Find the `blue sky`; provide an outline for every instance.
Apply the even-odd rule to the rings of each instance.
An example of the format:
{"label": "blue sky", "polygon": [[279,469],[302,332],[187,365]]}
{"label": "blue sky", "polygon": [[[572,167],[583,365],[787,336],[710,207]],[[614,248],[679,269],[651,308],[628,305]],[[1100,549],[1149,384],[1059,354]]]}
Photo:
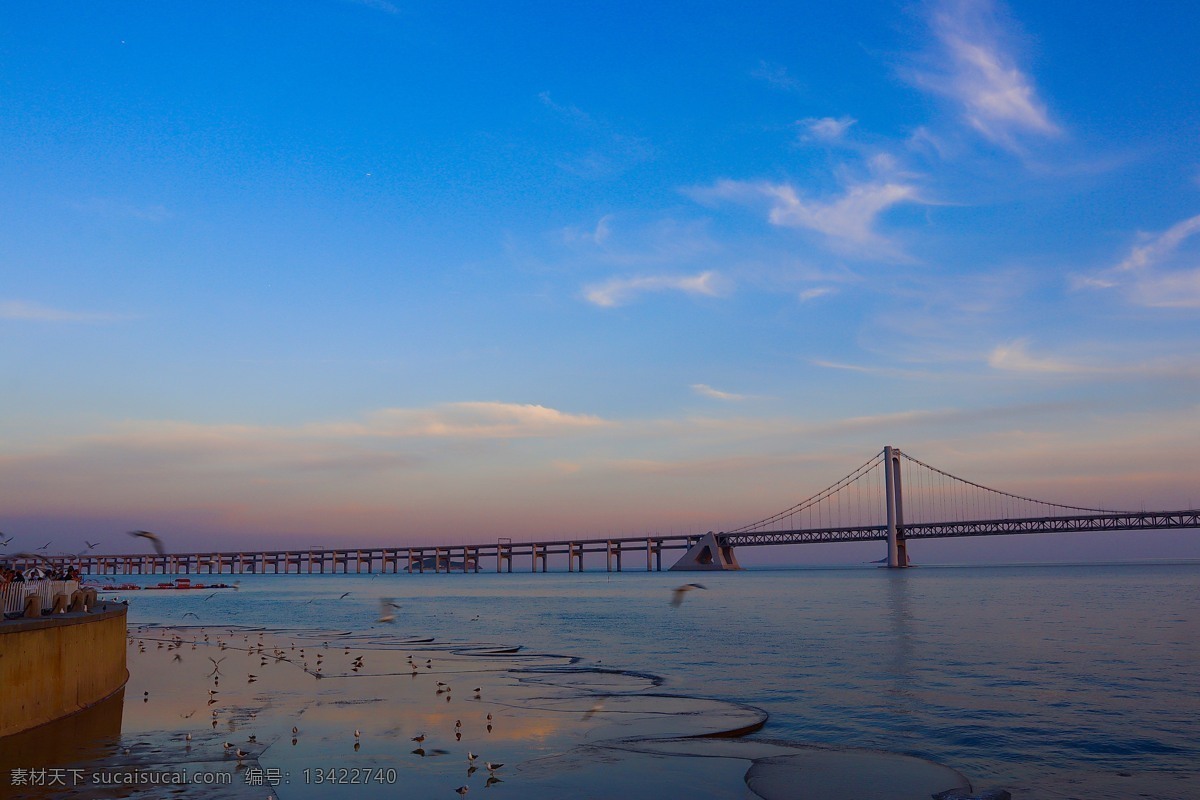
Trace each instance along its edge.
{"label": "blue sky", "polygon": [[[5,3],[0,23],[0,359],[6,379],[0,434],[0,531],[70,547],[112,532],[102,550],[128,551],[122,529],[161,529],[182,547],[487,540],[493,537],[731,528],[785,507],[845,474],[887,443],[984,484],[1062,502],[1129,508],[1195,508],[1200,467],[1200,104],[1199,11],[1191,4],[897,3],[781,4],[418,4],[332,0],[294,3],[115,4]],[[1115,538],[1116,555],[1200,555],[1192,540]],[[997,558],[1029,547],[996,541]]]}

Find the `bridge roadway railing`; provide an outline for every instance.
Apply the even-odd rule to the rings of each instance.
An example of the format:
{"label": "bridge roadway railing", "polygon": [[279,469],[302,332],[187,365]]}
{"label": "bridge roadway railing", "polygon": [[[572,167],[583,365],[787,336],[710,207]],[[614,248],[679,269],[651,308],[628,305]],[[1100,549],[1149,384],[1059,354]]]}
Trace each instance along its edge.
{"label": "bridge roadway railing", "polygon": [[1172,530],[1200,528],[1200,510],[1185,511],[1121,513],[1072,516],[909,524],[904,525],[905,537],[909,539],[962,537],[990,535],[1147,530]]}
{"label": "bridge roadway railing", "polygon": [[[564,539],[533,542],[462,545],[197,553],[107,555],[39,558],[55,566],[75,565],[84,574],[206,574],[354,572],[398,572],[403,571],[480,572],[483,557],[495,563],[495,571],[513,572],[514,559],[528,560],[531,571],[547,571],[550,556],[566,556],[569,571],[583,570],[584,554],[604,555],[606,571],[623,571],[623,555],[645,553],[647,570],[662,570],[662,554],[666,551],[688,549],[700,539],[699,535],[653,535],[596,539]],[[1186,529],[1200,528],[1200,510],[1162,512],[1134,512],[941,522],[901,523],[900,534],[905,540],[1019,534]],[[868,525],[716,534],[721,545],[732,547],[887,540],[887,525]],[[18,557],[13,566],[35,566],[33,559],[25,563]]]}
{"label": "bridge roadway railing", "polygon": [[[232,551],[200,553],[135,554],[37,557],[36,562],[57,566],[74,565],[81,573],[115,575],[154,574],[238,574],[420,572],[481,571],[480,559],[486,558],[495,563],[494,570],[512,572],[514,559],[528,560],[528,569],[546,571],[550,556],[566,556],[569,571],[583,570],[585,555],[603,555],[606,571],[623,571],[625,557],[635,553],[645,553],[647,571],[662,570],[662,552],[685,550],[693,545],[701,535],[650,535],[596,539],[565,539],[534,542],[329,549],[316,550]],[[17,558],[12,562],[15,567],[33,566],[36,560]]]}
{"label": "bridge roadway railing", "polygon": [[[1200,510],[1165,512],[1123,512],[1119,513],[921,523],[902,523],[901,530],[905,539],[922,539],[1021,534],[1149,530],[1200,529]],[[732,546],[752,546],[886,540],[887,525],[717,534],[722,544]]]}

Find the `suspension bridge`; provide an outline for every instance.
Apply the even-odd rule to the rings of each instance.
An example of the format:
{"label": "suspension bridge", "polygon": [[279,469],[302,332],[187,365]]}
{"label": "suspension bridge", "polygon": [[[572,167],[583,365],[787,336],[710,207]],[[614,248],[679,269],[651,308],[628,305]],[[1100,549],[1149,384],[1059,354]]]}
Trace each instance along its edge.
{"label": "suspension bridge", "polygon": [[186,553],[45,555],[25,553],[6,559],[16,569],[47,565],[60,568],[70,565],[85,574],[206,574],[365,572],[479,572],[494,565],[495,572],[512,572],[516,561],[535,571],[548,572],[550,560],[565,557],[568,571],[583,571],[585,554],[593,560],[603,555],[606,571],[622,571],[627,558],[644,559],[646,571],[663,570],[663,554],[684,551],[668,568],[675,570],[739,569],[734,548],[815,543],[886,541],[888,567],[903,568],[909,566],[908,541],[923,539],[1045,533],[1200,529],[1200,510],[1162,511],[1121,511],[1048,502],[984,486],[923,462],[890,445],[856,469],[819,492],[779,512],[733,530],[700,534],[660,534],[598,539],[567,538],[517,543],[505,538],[477,544]]}

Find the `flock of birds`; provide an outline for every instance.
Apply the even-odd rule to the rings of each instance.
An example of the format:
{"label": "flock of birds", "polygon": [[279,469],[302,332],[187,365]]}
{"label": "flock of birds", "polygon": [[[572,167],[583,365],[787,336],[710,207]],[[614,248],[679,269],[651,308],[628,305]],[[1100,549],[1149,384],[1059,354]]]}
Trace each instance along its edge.
{"label": "flock of birds", "polygon": [[[276,646],[268,647],[260,632],[257,642],[251,642],[249,634],[242,636],[244,644],[233,649],[245,649],[248,656],[259,656],[259,667],[286,662],[295,664],[316,677],[322,677],[321,669],[331,645],[327,640],[319,646],[298,647],[294,641],[287,650]],[[190,643],[177,633],[168,638],[157,642],[157,649],[172,653],[172,663],[183,662],[182,651],[187,645],[194,651],[200,646],[217,647],[219,652],[229,650],[232,646],[225,636],[202,633],[202,639],[192,638]],[[212,688],[207,690],[207,705],[211,707],[221,702],[221,679],[226,677],[221,668],[229,655],[205,655],[212,668],[205,677],[212,680]],[[466,772],[468,779],[482,767],[488,774],[484,786],[488,788],[503,781],[496,773],[504,767],[503,763],[486,760],[479,762],[480,756],[468,750]],[[257,758],[263,751],[254,752],[232,741],[223,741],[222,750],[227,757],[235,758],[240,766],[246,759]],[[411,752],[420,757],[448,755],[449,750],[426,746],[427,734],[421,733],[411,739],[418,746]],[[450,702],[452,689],[446,681],[436,681],[435,695]],[[350,660],[348,668],[351,673],[357,673],[365,667],[365,655],[359,653]],[[127,639],[130,646],[136,645],[139,654],[147,653],[147,637]],[[423,672],[417,658],[410,654],[406,658],[414,676]],[[360,728],[353,731],[353,749],[358,752],[364,735]],[[463,720],[456,719],[453,731],[456,742],[463,738]],[[297,724],[291,727],[291,745],[298,745],[301,730]],[[220,710],[212,710],[211,727],[216,730],[220,721]],[[191,752],[193,734],[189,731],[183,735],[186,751]],[[483,686],[476,686],[472,691],[473,700],[482,700]],[[493,715],[490,711],[486,716],[486,732],[493,732]],[[248,748],[258,745],[257,735],[251,734],[244,743]],[[260,675],[247,672],[247,684],[255,683]],[[384,598],[381,603],[393,611],[400,607]],[[424,659],[424,670],[433,671],[433,659]],[[455,791],[462,797],[469,791],[469,786],[463,785]],[[190,720],[198,708],[179,716]],[[343,646],[343,656],[351,656],[350,647]],[[150,693],[145,691],[142,698],[144,703],[149,703]],[[123,753],[130,754],[130,749],[126,748]]]}
{"label": "flock of birds", "polygon": [[[49,548],[54,540],[50,540],[31,551],[14,552],[12,558],[31,559],[49,563],[52,557],[49,553]],[[149,541],[159,556],[166,554],[163,539],[155,533],[143,530],[133,530],[126,533],[131,536]],[[91,542],[84,538],[85,549],[77,553],[63,553],[57,558],[79,559],[99,546],[101,541]],[[6,547],[13,541],[14,537],[9,535],[6,539],[0,532],[0,547]]]}
{"label": "flock of birds", "polygon": [[[261,634],[258,643],[247,648],[249,655],[260,655],[260,667],[266,667],[273,658],[276,663],[293,660],[288,651],[275,647],[268,658]],[[208,690],[207,704],[211,706],[219,703],[221,666],[227,657],[216,658],[208,656],[213,669],[206,677],[213,679],[213,689]],[[401,607],[391,598],[380,598],[377,623],[393,624]],[[318,650],[311,668],[305,654],[305,648],[299,648],[300,667],[317,678],[323,678],[324,653]],[[688,583],[672,589],[670,606],[679,607],[689,592],[708,588],[698,583]],[[165,546],[161,537],[151,531],[131,530],[128,535],[148,541],[159,555],[165,554]],[[426,734],[411,737],[418,747],[411,752],[417,756],[444,755],[449,752],[440,748],[425,749]],[[168,642],[158,642],[158,648],[174,652],[172,662],[182,662],[181,650],[186,642],[177,635]],[[502,781],[496,774],[505,764],[484,760],[483,767],[488,773],[484,788],[488,788]],[[234,755],[239,764],[252,756],[251,752],[226,740],[222,745],[223,752]],[[33,552],[14,553],[16,557],[49,560],[45,554],[54,540],[50,540]],[[445,681],[438,681],[435,694],[450,703],[453,690]],[[478,771],[478,754],[467,751],[467,777]],[[603,709],[604,702],[602,697],[581,717],[585,722]],[[350,672],[358,674],[364,667],[364,656],[359,655],[350,662]],[[410,654],[407,661],[412,677],[421,674],[422,670],[416,659]],[[361,748],[362,731],[356,728],[353,733],[355,752]],[[455,721],[454,734],[456,742],[462,740],[462,719]],[[292,726],[291,745],[296,746],[300,731],[299,726]],[[100,542],[85,541],[86,549],[78,557],[99,546]],[[465,784],[455,790],[460,797],[465,797],[471,787]],[[213,710],[211,724],[214,730],[218,727],[219,711]],[[222,651],[228,649],[228,643],[217,637],[216,646]],[[486,731],[492,732],[493,714],[487,713]],[[247,673],[247,684],[253,684],[260,678],[257,674]],[[0,536],[0,546],[7,547],[13,538]],[[146,653],[144,639],[138,639],[138,653]],[[473,700],[480,700],[482,687],[474,687]],[[191,749],[192,733],[184,735],[187,749]],[[433,659],[425,659],[425,670],[433,670]],[[249,735],[247,744],[257,744],[256,735]],[[195,612],[186,612],[183,617],[200,618]],[[143,702],[149,702],[149,692],[144,692]],[[204,642],[210,645],[209,635],[204,633]],[[191,649],[197,649],[197,642],[192,640]],[[352,593],[346,592],[338,599],[344,599]],[[190,718],[194,710],[181,717]],[[296,650],[294,642],[291,649]]]}

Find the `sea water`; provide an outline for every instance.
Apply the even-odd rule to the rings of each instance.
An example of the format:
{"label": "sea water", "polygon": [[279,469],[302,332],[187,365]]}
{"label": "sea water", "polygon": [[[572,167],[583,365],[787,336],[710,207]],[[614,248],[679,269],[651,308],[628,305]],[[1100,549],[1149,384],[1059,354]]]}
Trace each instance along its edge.
{"label": "sea water", "polygon": [[[391,598],[400,608],[387,631],[448,641],[485,642],[575,657],[587,664],[658,675],[664,692],[711,697],[755,706],[769,713],[768,723],[751,738],[886,750],[928,758],[964,773],[978,787],[1008,788],[1016,798],[1200,798],[1200,563],[1157,563],[1067,566],[779,569],[705,574],[634,572],[335,575],[192,575],[193,581],[237,582],[239,589],[117,592],[130,601],[130,626],[156,622],[379,631],[379,598]],[[672,606],[673,588],[692,581],[703,584]],[[131,578],[146,586],[165,579],[160,575]]]}

